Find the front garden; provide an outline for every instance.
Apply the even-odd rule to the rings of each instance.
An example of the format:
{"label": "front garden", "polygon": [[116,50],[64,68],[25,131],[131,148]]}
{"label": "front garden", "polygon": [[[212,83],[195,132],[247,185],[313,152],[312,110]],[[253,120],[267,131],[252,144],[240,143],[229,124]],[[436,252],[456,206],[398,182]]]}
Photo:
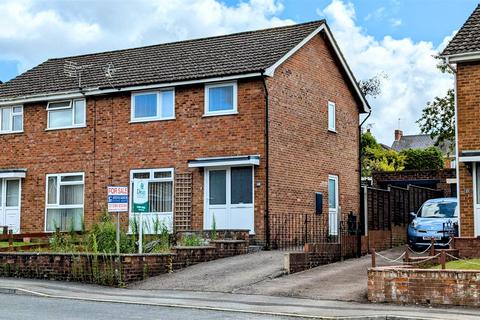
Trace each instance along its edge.
{"label": "front garden", "polygon": [[[121,230],[118,244],[121,253],[117,255],[117,242],[116,223],[106,214],[86,232],[56,232],[49,234],[28,234],[22,235],[4,234],[0,236],[0,276],[75,281],[105,285],[123,286],[129,283],[176,270],[198,263],[240,254],[248,253],[248,230],[216,230],[215,225],[209,232],[172,232],[162,223],[154,223],[153,231],[144,229],[141,242],[139,238],[136,220],[130,223],[130,234]],[[142,244],[142,254],[138,254],[140,242]]]}

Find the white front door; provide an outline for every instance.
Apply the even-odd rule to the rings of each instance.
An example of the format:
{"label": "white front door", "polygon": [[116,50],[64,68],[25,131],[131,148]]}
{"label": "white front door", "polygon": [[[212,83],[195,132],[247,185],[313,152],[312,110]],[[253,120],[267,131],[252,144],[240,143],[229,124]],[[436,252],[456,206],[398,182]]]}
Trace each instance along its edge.
{"label": "white front door", "polygon": [[[475,237],[480,236],[480,163],[476,163],[473,167],[474,185],[474,235]],[[461,222],[460,220],[460,224],[461,226]]]}
{"label": "white front door", "polygon": [[339,219],[339,208],[338,185],[338,176],[330,175],[328,179],[328,194],[329,216],[329,235],[338,235],[338,231],[339,227],[338,225]]}
{"label": "white front door", "polygon": [[18,233],[20,230],[20,211],[21,189],[21,179],[15,178],[10,179],[0,179],[0,226],[8,226],[14,233]]}
{"label": "white front door", "polygon": [[248,229],[252,235],[254,232],[254,211],[253,166],[237,167],[215,168],[205,170],[205,202],[204,229],[208,230],[212,229],[215,224],[215,229]]}

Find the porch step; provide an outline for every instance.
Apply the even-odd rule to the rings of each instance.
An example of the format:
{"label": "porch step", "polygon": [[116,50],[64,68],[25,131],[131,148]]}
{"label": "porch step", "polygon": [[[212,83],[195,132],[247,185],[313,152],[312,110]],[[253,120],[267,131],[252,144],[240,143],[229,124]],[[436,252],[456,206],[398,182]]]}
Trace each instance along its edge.
{"label": "porch step", "polygon": [[250,245],[248,249],[249,254],[250,253],[253,253],[262,251],[263,246],[254,245]]}

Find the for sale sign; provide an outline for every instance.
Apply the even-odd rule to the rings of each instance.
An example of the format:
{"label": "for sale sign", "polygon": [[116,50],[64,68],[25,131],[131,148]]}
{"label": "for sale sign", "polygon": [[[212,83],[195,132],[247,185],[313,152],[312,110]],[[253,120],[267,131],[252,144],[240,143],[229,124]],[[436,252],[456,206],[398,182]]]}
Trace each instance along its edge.
{"label": "for sale sign", "polygon": [[128,187],[118,186],[107,186],[108,200],[108,212],[128,212],[128,206],[129,198]]}

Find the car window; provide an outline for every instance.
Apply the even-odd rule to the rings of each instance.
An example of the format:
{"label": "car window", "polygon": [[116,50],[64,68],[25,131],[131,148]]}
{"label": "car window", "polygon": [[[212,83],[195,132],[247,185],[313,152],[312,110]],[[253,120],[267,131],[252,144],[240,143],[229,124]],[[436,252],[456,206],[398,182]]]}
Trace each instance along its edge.
{"label": "car window", "polygon": [[420,211],[418,216],[424,218],[451,218],[458,217],[458,208],[456,202],[440,202],[438,203],[425,203]]}

